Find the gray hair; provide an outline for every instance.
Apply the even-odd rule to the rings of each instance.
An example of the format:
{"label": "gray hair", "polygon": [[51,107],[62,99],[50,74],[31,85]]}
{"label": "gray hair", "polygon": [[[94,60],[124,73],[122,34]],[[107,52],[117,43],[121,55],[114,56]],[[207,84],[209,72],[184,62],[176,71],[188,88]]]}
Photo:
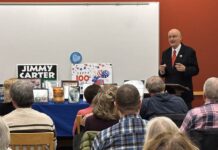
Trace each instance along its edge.
{"label": "gray hair", "polygon": [[214,77],[210,77],[212,78],[209,78],[205,81],[203,89],[204,93],[204,96],[211,101],[216,102],[218,102],[218,78]]}
{"label": "gray hair", "polygon": [[7,150],[9,146],[10,142],[10,134],[8,126],[6,124],[2,118],[1,116],[0,119],[0,149],[3,150]]}
{"label": "gray hair", "polygon": [[18,107],[26,108],[27,107],[31,107],[31,105],[32,105],[34,101],[33,98],[34,98],[33,95],[33,89],[34,85],[30,82],[32,81],[20,80],[16,82],[11,86],[10,93],[12,100],[13,101],[15,102]]}
{"label": "gray hair", "polygon": [[165,90],[165,84],[163,80],[158,76],[152,76],[148,78],[146,82],[146,86],[145,84],[147,90],[148,90],[149,93],[159,93]]}

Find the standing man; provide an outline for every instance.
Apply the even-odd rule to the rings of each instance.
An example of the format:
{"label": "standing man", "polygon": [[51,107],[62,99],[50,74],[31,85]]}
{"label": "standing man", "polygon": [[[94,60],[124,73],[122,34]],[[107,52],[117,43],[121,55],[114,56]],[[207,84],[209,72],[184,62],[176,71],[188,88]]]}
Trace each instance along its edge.
{"label": "standing man", "polygon": [[163,52],[161,64],[159,68],[159,74],[161,77],[165,77],[165,83],[170,83],[179,84],[189,88],[191,90],[183,92],[181,96],[185,101],[189,109],[191,109],[191,103],[193,99],[193,91],[192,76],[196,75],[199,73],[199,69],[196,55],[195,50],[181,43],[182,39],[181,32],[177,29],[171,29],[168,33],[168,39],[170,47]]}

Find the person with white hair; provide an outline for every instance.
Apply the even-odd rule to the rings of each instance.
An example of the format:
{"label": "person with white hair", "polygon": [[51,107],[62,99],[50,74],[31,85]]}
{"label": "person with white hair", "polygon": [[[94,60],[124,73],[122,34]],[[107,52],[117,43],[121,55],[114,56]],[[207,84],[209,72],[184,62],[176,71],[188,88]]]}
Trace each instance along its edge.
{"label": "person with white hair", "polygon": [[204,105],[196,108],[191,109],[187,114],[180,128],[180,130],[184,132],[188,132],[193,129],[201,129],[218,128],[218,78],[214,77],[210,77],[212,78],[209,78],[205,81],[203,89],[203,95],[205,103]]}

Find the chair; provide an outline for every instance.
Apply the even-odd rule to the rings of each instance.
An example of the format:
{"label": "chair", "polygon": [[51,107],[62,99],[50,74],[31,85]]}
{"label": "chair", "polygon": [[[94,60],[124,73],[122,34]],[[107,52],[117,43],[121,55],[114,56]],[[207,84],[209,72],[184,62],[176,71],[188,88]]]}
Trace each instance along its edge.
{"label": "chair", "polygon": [[172,113],[168,113],[164,114],[158,114],[154,116],[164,116],[170,118],[179,128],[181,126],[186,115],[187,114],[182,114],[178,113],[180,114],[176,113],[174,114]]}
{"label": "chair", "polygon": [[76,130],[75,134],[76,133],[73,138],[73,144],[72,142],[73,146],[73,150],[79,150],[80,148],[79,149],[81,139],[83,135],[83,129],[81,128],[82,116],[83,115],[77,115],[75,119]]}
{"label": "chair", "polygon": [[83,115],[77,115],[75,120],[76,124],[76,128],[77,134],[80,134],[81,130],[80,126],[81,128],[82,116]]}
{"label": "chair", "polygon": [[40,146],[41,150],[47,150],[49,146],[49,150],[53,150],[55,149],[54,140],[54,133],[50,132],[42,132],[40,133],[10,133],[11,139],[10,147],[14,150],[16,149],[22,150],[24,149],[29,150],[31,149],[38,150],[38,149]]}
{"label": "chair", "polygon": [[213,128],[215,129],[210,128],[212,129],[194,129],[188,132],[188,134],[190,138],[200,149],[201,150],[218,150],[218,128]]}

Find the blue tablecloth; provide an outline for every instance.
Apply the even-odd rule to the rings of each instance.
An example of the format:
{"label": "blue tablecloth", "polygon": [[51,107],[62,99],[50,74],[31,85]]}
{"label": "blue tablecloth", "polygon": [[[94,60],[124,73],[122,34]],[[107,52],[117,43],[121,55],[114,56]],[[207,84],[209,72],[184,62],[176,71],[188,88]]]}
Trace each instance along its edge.
{"label": "blue tablecloth", "polygon": [[47,103],[34,103],[32,106],[33,109],[37,110],[46,114],[51,117],[54,122],[56,128],[57,136],[61,137],[72,136],[72,130],[73,124],[77,114],[78,110],[86,108],[90,105],[89,104],[85,102],[73,103],[63,102],[65,103],[58,103],[51,102]]}

